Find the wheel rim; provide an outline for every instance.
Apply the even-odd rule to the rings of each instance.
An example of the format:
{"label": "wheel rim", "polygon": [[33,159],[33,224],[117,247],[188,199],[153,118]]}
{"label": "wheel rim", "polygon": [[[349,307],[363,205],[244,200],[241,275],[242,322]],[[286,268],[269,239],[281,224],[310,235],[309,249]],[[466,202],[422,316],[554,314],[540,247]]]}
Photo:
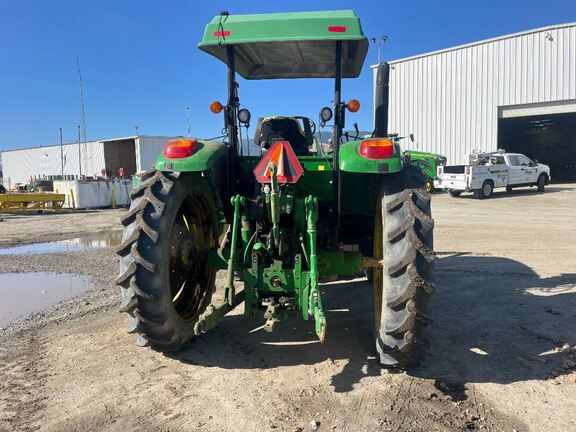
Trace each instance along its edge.
{"label": "wheel rim", "polygon": [[489,196],[491,194],[492,190],[490,183],[486,183],[483,187],[483,192],[485,196]]}
{"label": "wheel rim", "polygon": [[169,241],[168,268],[169,289],[173,305],[180,317],[186,320],[195,320],[206,305],[206,300],[210,297],[215,271],[207,262],[209,250],[216,245],[213,229],[213,222],[210,217],[210,210],[204,199],[197,195],[190,195],[183,202],[178,212],[170,233]]}

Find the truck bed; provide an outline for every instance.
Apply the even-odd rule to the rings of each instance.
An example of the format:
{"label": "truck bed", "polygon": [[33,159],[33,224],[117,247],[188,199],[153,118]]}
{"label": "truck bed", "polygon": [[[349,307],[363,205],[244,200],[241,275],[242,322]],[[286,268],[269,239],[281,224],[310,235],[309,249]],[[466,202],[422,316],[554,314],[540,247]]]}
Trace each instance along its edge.
{"label": "truck bed", "polygon": [[464,174],[466,165],[453,165],[451,166],[444,166],[443,168],[443,172],[447,174]]}

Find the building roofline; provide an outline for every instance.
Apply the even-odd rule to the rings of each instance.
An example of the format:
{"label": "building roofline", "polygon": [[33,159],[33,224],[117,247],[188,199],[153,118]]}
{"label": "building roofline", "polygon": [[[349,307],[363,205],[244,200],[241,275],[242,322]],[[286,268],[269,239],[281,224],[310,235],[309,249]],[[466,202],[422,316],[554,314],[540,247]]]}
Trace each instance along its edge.
{"label": "building roofline", "polygon": [[[142,137],[151,138],[171,138],[171,136],[157,135],[134,135],[132,136],[128,136],[115,138],[105,139],[89,140],[81,143],[83,144],[100,143],[116,141],[121,141],[130,139],[134,139]],[[60,147],[60,144],[48,144],[50,145],[35,146],[29,147],[25,147],[14,149],[0,151],[0,154],[15,152],[26,150],[38,149],[43,148]],[[78,145],[78,142],[71,143],[63,143],[62,146],[74,145]]]}
{"label": "building roofline", "polygon": [[[569,22],[571,23],[566,23],[547,26],[537,28],[490,38],[446,48],[425,53],[406,57],[387,62],[392,65],[421,58],[440,54],[448,52],[499,41],[500,40],[508,39],[534,33],[570,27],[576,27],[576,22]],[[379,65],[372,65],[371,68],[375,68]]]}

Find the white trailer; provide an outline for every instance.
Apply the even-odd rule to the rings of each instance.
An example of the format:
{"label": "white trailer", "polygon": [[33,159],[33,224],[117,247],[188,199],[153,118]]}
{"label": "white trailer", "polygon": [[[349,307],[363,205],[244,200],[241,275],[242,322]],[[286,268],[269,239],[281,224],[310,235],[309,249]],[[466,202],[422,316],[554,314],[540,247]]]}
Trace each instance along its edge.
{"label": "white trailer", "polygon": [[516,153],[497,153],[483,153],[470,155],[470,165],[442,166],[437,166],[437,179],[433,182],[436,189],[448,191],[452,197],[458,197],[463,192],[472,192],[476,198],[490,198],[495,188],[505,188],[509,191],[516,187],[537,186],[539,191],[543,191],[550,180],[550,170],[548,166],[531,160],[524,155]]}

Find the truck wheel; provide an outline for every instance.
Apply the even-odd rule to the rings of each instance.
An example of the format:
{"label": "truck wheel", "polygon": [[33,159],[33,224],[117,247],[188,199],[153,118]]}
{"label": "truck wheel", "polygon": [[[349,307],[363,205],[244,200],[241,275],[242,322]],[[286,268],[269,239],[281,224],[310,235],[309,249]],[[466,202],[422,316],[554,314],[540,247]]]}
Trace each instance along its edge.
{"label": "truck wheel", "polygon": [[378,200],[375,220],[374,257],[383,261],[383,266],[373,268],[374,308],[374,325],[376,344],[380,364],[385,367],[402,368],[418,362],[422,353],[420,349],[426,346],[426,331],[432,321],[430,317],[430,298],[436,289],[433,283],[433,221],[430,208],[430,194],[426,192],[415,178],[420,177],[417,172],[408,169],[388,179]]}
{"label": "truck wheel", "polygon": [[485,199],[490,198],[488,197],[492,196],[494,187],[492,182],[490,180],[486,180],[482,185],[482,187],[480,190],[480,198]]}
{"label": "truck wheel", "polygon": [[122,242],[116,249],[120,259],[120,274],[115,282],[121,287],[122,300],[119,310],[128,314],[128,332],[137,334],[137,345],[149,345],[157,351],[177,351],[194,337],[194,323],[209,304],[213,293],[216,270],[207,263],[208,251],[217,244],[217,212],[210,188],[204,178],[193,174],[171,173],[154,170],[142,176],[142,183],[131,192],[131,207],[121,220],[124,227]]}
{"label": "truck wheel", "polygon": [[513,191],[513,187],[511,186],[507,186],[506,189],[507,192],[511,192]]}
{"label": "truck wheel", "polygon": [[537,181],[537,187],[539,192],[544,192],[545,190],[545,186],[547,182],[546,174],[540,174]]}
{"label": "truck wheel", "polygon": [[449,190],[448,192],[451,197],[455,198],[460,197],[461,193],[461,191],[455,190]]}

